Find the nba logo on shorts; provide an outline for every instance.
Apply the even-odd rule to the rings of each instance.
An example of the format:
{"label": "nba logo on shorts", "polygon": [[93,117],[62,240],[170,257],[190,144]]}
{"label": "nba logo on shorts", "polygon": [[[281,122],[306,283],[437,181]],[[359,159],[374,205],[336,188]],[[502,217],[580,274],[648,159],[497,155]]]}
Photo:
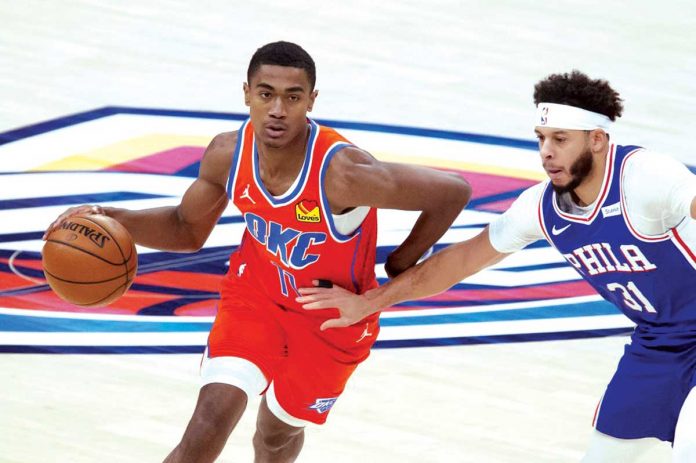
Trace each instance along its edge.
{"label": "nba logo on shorts", "polygon": [[316,400],[314,404],[308,407],[308,408],[316,410],[319,414],[325,413],[331,409],[335,402],[336,402],[337,398],[321,398]]}

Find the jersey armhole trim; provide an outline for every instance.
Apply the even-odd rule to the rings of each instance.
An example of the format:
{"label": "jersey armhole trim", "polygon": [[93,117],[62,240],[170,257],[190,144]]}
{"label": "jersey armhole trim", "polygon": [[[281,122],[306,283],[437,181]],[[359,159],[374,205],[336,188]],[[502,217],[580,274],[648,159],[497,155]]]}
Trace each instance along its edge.
{"label": "jersey armhole trim", "polygon": [[319,181],[320,183],[319,188],[321,205],[328,224],[328,229],[333,239],[338,242],[343,243],[349,241],[359,234],[362,227],[362,224],[352,233],[348,235],[344,235],[338,231],[334,223],[333,216],[328,200],[325,189],[325,177],[331,160],[338,151],[352,145],[346,142],[340,141],[330,146],[322,162],[320,169]]}
{"label": "jersey armhole trim", "polygon": [[241,151],[244,141],[246,129],[250,119],[246,119],[238,131],[237,136],[237,142],[232,157],[232,162],[230,168],[227,184],[227,194],[229,199],[233,201],[233,194],[240,163]]}

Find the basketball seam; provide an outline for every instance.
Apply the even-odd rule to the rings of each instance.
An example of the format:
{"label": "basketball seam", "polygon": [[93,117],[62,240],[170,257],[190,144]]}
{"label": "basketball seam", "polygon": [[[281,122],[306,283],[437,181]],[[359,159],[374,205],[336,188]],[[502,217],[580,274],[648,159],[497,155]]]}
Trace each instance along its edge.
{"label": "basketball seam", "polygon": [[[122,273],[112,278],[104,280],[98,281],[80,281],[68,280],[57,276],[50,272],[44,268],[44,273],[59,281],[67,283],[84,285],[91,284],[96,284],[109,282],[115,280],[124,276]],[[132,269],[126,273],[126,275],[132,271]]]}
{"label": "basketball seam", "polygon": [[[84,219],[97,225],[105,231],[109,235],[121,254],[123,261],[123,265],[126,271],[125,276],[125,284],[126,288],[129,284],[128,268],[128,262],[133,254],[133,249],[134,243],[132,237],[125,227],[124,228],[128,234],[130,238],[131,246],[131,253],[126,261],[126,259],[123,250],[118,242],[110,232],[110,231],[97,222],[93,220],[88,218],[87,216],[83,216]],[[117,222],[114,218],[113,220]]]}
{"label": "basketball seam", "polygon": [[84,306],[82,307],[88,306],[97,305],[111,297],[114,294],[118,291],[127,286],[128,286],[128,283],[119,286],[106,296],[96,301],[91,302],[82,304],[78,303],[72,303],[78,306]]}

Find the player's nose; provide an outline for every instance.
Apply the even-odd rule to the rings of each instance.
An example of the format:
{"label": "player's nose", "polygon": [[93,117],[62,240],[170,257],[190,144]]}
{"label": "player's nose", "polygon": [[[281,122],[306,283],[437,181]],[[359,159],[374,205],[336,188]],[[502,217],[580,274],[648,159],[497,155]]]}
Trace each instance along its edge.
{"label": "player's nose", "polygon": [[548,159],[553,157],[553,151],[551,146],[549,142],[545,140],[541,142],[540,143],[539,148],[539,152],[542,159]]}
{"label": "player's nose", "polygon": [[286,109],[282,98],[275,98],[271,103],[269,111],[269,115],[276,118],[281,118],[285,117],[286,113]]}

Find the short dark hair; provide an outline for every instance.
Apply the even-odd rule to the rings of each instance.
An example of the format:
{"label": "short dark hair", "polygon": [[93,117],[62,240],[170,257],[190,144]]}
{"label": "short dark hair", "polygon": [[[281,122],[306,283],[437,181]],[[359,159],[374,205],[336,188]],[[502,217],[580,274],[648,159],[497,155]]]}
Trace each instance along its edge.
{"label": "short dark hair", "polygon": [[315,64],[312,58],[303,48],[296,44],[284,41],[277,41],[263,46],[256,50],[250,61],[247,73],[247,81],[251,84],[251,76],[258,70],[261,65],[275,65],[299,68],[305,70],[312,90],[314,89],[316,78],[316,73]]}
{"label": "short dark hair", "polygon": [[590,79],[586,74],[574,69],[571,73],[553,74],[538,82],[534,88],[534,104],[537,105],[542,102],[568,105],[603,114],[613,121],[622,115],[623,105],[619,93],[614,90],[606,80],[596,79]]}

